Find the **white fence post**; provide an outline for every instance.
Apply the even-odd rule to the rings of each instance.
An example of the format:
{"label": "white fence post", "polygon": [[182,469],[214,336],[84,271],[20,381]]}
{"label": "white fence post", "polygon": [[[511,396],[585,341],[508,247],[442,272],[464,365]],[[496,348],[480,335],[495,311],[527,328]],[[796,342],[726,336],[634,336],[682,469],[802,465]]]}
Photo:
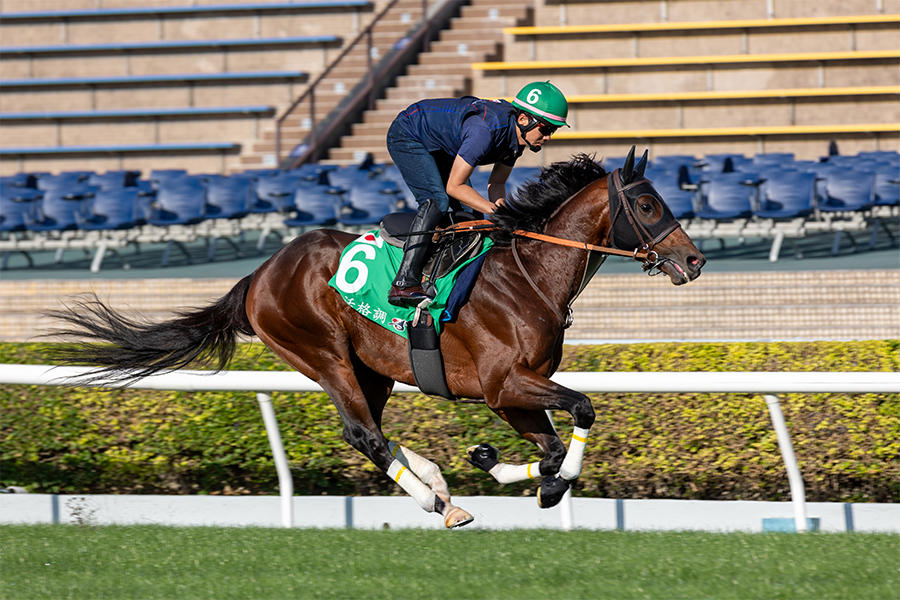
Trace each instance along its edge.
{"label": "white fence post", "polygon": [[277,421],[272,404],[270,395],[265,393],[257,393],[256,396],[263,418],[278,477],[281,508],[281,518],[282,526],[288,528],[293,527],[293,484]]}
{"label": "white fence post", "polygon": [[807,514],[805,500],[805,491],[803,479],[796,459],[791,440],[777,396],[766,394],[765,398],[776,434],[777,440],[787,472],[794,512],[795,528],[796,532],[807,532]]}

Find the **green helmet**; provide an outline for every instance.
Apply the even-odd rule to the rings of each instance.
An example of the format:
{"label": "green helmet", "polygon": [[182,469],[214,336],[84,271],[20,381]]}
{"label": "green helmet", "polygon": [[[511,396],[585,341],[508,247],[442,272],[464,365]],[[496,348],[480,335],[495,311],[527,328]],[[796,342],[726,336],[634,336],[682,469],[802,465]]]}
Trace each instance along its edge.
{"label": "green helmet", "polygon": [[568,103],[562,92],[555,86],[548,81],[544,82],[533,82],[522,87],[513,100],[513,104],[522,110],[557,127],[567,126],[566,119],[568,111]]}

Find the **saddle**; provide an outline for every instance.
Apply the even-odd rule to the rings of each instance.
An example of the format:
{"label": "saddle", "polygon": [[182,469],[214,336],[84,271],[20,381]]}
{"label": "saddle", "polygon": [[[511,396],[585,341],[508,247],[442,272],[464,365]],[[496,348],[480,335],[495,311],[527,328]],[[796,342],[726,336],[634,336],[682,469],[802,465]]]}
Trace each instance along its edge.
{"label": "saddle", "polygon": [[[433,295],[433,282],[449,273],[480,252],[484,233],[470,231],[466,232],[453,232],[434,235],[432,250],[423,268],[423,287],[428,295]],[[402,248],[416,213],[401,212],[387,214],[380,223],[380,236],[387,243],[393,246]],[[462,211],[456,211],[447,215],[438,227],[438,231],[450,224],[477,219],[473,214]]]}

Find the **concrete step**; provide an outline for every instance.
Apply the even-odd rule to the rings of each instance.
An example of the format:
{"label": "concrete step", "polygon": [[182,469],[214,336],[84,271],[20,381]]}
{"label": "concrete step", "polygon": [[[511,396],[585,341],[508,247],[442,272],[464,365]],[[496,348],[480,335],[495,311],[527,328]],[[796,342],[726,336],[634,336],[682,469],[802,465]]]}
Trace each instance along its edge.
{"label": "concrete step", "polygon": [[[358,153],[366,151],[361,149],[354,149],[339,147],[330,150],[328,161],[319,161],[328,164],[352,164],[358,162]],[[373,148],[369,150],[373,155],[375,161],[385,163],[391,163],[391,158],[387,151],[382,144],[382,148]]]}
{"label": "concrete step", "polygon": [[451,71],[442,76],[425,74],[405,75],[398,77],[396,85],[397,88],[414,88],[429,89],[437,87],[442,87],[458,89],[465,85],[466,79],[466,73],[456,73]]}
{"label": "concrete step", "polygon": [[452,19],[450,27],[455,30],[470,30],[491,29],[495,27],[500,30],[505,27],[511,27],[519,25],[519,19],[512,17],[500,17],[496,19],[476,18],[457,17]]}
{"label": "concrete step", "polygon": [[404,101],[408,104],[424,98],[433,97],[451,97],[455,96],[457,92],[457,88],[440,85],[436,85],[432,87],[424,86],[410,86],[399,88],[392,88],[387,91],[387,98],[391,99]]}
{"label": "concrete step", "polygon": [[480,19],[493,22],[505,18],[523,19],[529,15],[531,6],[519,4],[496,5],[492,2],[476,5],[471,5],[463,6],[460,12],[461,18],[469,18]]}
{"label": "concrete step", "polygon": [[490,40],[502,43],[504,39],[502,28],[486,27],[484,28],[454,29],[446,29],[441,32],[439,39],[442,41],[453,41]]}
{"label": "concrete step", "polygon": [[372,135],[358,135],[346,136],[342,139],[341,148],[354,149],[367,148],[365,149],[384,147],[385,145],[385,140],[384,135],[370,134]]}
{"label": "concrete step", "polygon": [[391,119],[385,121],[357,123],[352,126],[352,136],[371,137],[378,136],[380,135],[383,139],[386,134],[391,122]]}

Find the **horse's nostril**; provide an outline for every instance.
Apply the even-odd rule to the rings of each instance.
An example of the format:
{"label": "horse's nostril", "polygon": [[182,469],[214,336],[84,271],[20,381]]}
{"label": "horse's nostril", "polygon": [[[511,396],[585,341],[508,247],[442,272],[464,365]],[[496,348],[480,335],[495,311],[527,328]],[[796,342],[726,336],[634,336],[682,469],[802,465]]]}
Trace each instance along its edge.
{"label": "horse's nostril", "polygon": [[687,256],[687,262],[689,266],[695,269],[699,269],[705,264],[706,260],[702,257],[692,256]]}

